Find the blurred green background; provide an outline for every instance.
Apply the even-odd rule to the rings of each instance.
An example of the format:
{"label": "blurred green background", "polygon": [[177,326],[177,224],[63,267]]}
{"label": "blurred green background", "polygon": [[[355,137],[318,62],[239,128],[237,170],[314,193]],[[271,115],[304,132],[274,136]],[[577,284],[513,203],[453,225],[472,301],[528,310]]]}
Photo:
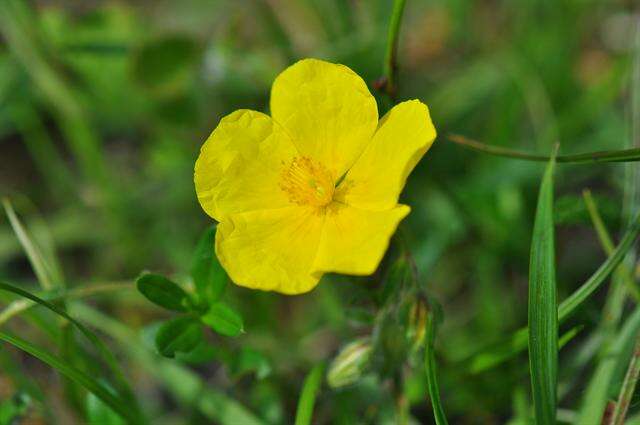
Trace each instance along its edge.
{"label": "blurred green background", "polygon": [[[371,83],[381,76],[392,0],[334,0],[30,1],[0,0],[0,196],[8,197],[37,242],[58,267],[68,288],[117,283],[130,284],[143,268],[164,273],[184,282],[197,239],[211,222],[198,205],[192,182],[193,166],[201,144],[223,116],[241,107],[268,112],[269,87],[277,74],[299,58],[315,57],[346,64]],[[466,374],[460,358],[525,324],[530,235],[542,165],[482,155],[447,142],[446,133],[460,133],[489,144],[545,153],[559,140],[562,154],[628,147],[633,133],[630,91],[638,10],[632,0],[495,1],[407,0],[399,50],[399,100],[418,98],[429,105],[439,138],[409,179],[403,198],[414,209],[399,231],[411,248],[424,290],[441,303],[444,317],[437,344],[442,397],[452,424],[504,423],[514,418],[529,389],[525,354],[482,374]],[[244,315],[246,334],[234,339],[210,336],[210,349],[199,358],[180,359],[206,386],[237,400],[270,424],[290,423],[304,376],[316,361],[331,359],[342,345],[370,331],[371,300],[368,290],[377,280],[328,276],[310,295],[289,297],[228,286],[226,298]],[[583,188],[591,188],[610,233],[618,235],[624,223],[623,190],[625,166],[621,164],[559,166],[556,193],[558,283],[560,300],[581,284],[605,258],[580,195]],[[167,316],[127,288],[92,298],[87,304],[98,309],[78,313],[87,321],[112,324],[111,331],[100,328],[128,372],[143,404],[163,423],[207,423],[209,419],[179,387],[188,381],[150,369],[126,342],[126,332],[147,332],[152,323]],[[58,376],[44,365],[4,346],[0,358],[0,400],[6,400],[31,384],[47,395],[28,410],[27,423],[83,423]],[[388,384],[366,374],[359,382],[343,389],[322,391],[316,409],[316,423],[392,423],[394,407]],[[0,221],[0,278],[36,289],[36,279],[9,222]],[[563,368],[579,355],[584,337],[580,334],[561,352],[561,407],[576,405],[591,366],[565,374]],[[404,383],[416,422],[431,423],[432,415],[419,363]],[[599,292],[566,326],[584,325],[585,336],[599,324],[605,290]],[[5,326],[27,338],[47,344],[47,336],[19,317]]]}

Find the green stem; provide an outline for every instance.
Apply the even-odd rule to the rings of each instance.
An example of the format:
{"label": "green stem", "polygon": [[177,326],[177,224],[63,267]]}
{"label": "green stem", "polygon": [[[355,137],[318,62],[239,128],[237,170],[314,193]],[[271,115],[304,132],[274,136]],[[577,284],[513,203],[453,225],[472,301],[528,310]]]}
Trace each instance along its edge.
{"label": "green stem", "polygon": [[[588,163],[611,162],[631,162],[640,161],[640,148],[633,148],[629,149],[610,151],[600,151],[587,153],[568,155],[558,155],[555,162],[564,163]],[[545,155],[532,154],[512,149],[488,145],[482,143],[464,136],[454,134],[450,134],[447,139],[459,145],[476,151],[498,156],[532,161],[545,162],[549,161],[550,157]]]}
{"label": "green stem", "polygon": [[640,375],[640,336],[636,341],[634,352],[630,361],[619,395],[614,411],[608,423],[610,425],[623,425],[629,406],[635,390],[637,380]]}
{"label": "green stem", "polygon": [[397,94],[397,81],[396,74],[398,69],[397,58],[398,41],[402,18],[406,0],[395,0],[393,6],[388,32],[385,59],[384,66],[383,83],[382,87],[384,91],[394,102]]}
{"label": "green stem", "polygon": [[316,397],[321,386],[325,368],[324,364],[318,364],[311,370],[305,379],[296,412],[295,425],[310,425],[312,422],[313,413]]}
{"label": "green stem", "polygon": [[435,318],[433,312],[429,312],[426,331],[425,340],[426,345],[425,350],[425,368],[427,380],[427,384],[435,419],[436,425],[447,425],[448,423],[441,402],[437,378],[437,373],[434,347],[436,328]]}

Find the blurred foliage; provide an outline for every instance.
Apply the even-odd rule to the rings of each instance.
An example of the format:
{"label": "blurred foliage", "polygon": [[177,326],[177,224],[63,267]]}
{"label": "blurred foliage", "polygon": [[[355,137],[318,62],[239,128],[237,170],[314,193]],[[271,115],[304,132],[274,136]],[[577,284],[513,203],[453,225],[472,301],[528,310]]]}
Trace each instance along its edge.
{"label": "blurred foliage", "polygon": [[[525,353],[491,370],[471,375],[458,363],[475,350],[508,335],[526,323],[529,252],[536,198],[543,165],[487,156],[448,143],[445,136],[450,130],[490,144],[547,154],[558,140],[563,154],[626,148],[632,128],[630,82],[634,28],[639,18],[633,1],[408,1],[400,36],[398,99],[418,98],[428,104],[440,137],[412,175],[403,196],[412,209],[379,273],[369,278],[328,277],[310,294],[293,298],[230,286],[199,285],[203,278],[221,282],[221,270],[203,270],[197,258],[211,258],[211,252],[193,249],[211,221],[199,208],[192,184],[193,165],[200,146],[221,117],[241,107],[267,111],[270,85],[277,73],[299,58],[316,57],[346,64],[372,83],[382,72],[391,0],[254,0],[112,1],[90,2],[1,0],[0,11],[0,196],[9,197],[43,258],[54,267],[58,290],[79,291],[86,287],[114,284],[118,288],[67,301],[68,310],[97,329],[118,355],[142,405],[153,423],[253,423],[256,417],[270,424],[291,423],[305,375],[318,362],[344,359],[351,349],[362,356],[330,368],[330,383],[351,383],[319,393],[314,414],[316,423],[393,423],[399,393],[406,396],[411,415],[419,424],[433,421],[422,364],[415,360],[412,342],[424,340],[423,292],[440,301],[443,318],[435,345],[442,402],[452,423],[524,423],[530,410]],[[607,228],[615,237],[629,219],[623,215],[624,164],[561,165],[557,167],[555,215],[559,301],[580,285],[605,259],[580,193],[590,187]],[[102,403],[29,357],[3,346],[0,352],[0,419],[24,417],[36,423],[80,423],[88,418],[96,423],[120,423]],[[584,330],[560,351],[560,407],[578,407],[593,363],[582,362],[593,330],[599,327],[605,291],[600,291],[561,328],[562,333],[584,324]],[[163,311],[134,290],[134,278],[147,269],[166,277],[195,300],[178,305],[193,308],[216,324],[224,320],[226,337],[204,330],[199,319]],[[61,318],[35,307],[1,326],[79,365],[77,360],[63,352]],[[0,219],[0,277],[34,291],[41,290],[8,220]],[[383,282],[401,279],[407,268],[414,268],[413,289],[406,294],[390,293]],[[149,357],[159,339],[172,360]],[[404,250],[411,252],[411,266],[397,266]],[[78,353],[88,348],[70,334]],[[184,329],[180,343],[166,335]],[[179,353],[187,345],[195,351]]]}

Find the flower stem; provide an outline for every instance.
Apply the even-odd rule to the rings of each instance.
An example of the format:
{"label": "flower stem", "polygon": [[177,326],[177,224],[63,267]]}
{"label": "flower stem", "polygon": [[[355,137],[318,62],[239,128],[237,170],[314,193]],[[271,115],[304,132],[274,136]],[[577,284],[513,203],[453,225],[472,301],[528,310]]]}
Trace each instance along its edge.
{"label": "flower stem", "polygon": [[399,33],[401,25],[403,13],[406,2],[406,0],[394,0],[394,1],[388,32],[383,77],[379,85],[380,89],[383,91],[395,102],[397,93],[397,79],[396,75],[398,70],[397,55]]}
{"label": "flower stem", "polygon": [[[558,155],[555,162],[570,163],[587,163],[610,162],[631,162],[640,161],[640,148],[608,151],[600,151],[587,153],[567,155]],[[473,150],[497,156],[533,161],[546,162],[549,160],[549,156],[526,153],[512,149],[488,145],[460,135],[452,134],[447,136],[449,141]]]}
{"label": "flower stem", "polygon": [[435,421],[437,425],[447,425],[448,423],[442,406],[437,378],[437,372],[434,347],[436,328],[434,313],[432,310],[429,314],[425,339],[425,369],[427,380],[427,385],[433,411]]}

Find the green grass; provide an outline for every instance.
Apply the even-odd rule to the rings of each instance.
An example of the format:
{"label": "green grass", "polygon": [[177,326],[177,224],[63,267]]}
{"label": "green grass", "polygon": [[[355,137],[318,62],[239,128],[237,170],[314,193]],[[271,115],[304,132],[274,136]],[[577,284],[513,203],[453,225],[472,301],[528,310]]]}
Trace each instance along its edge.
{"label": "green grass", "polygon": [[[111,1],[82,6],[65,2],[0,1],[0,192],[5,212],[0,220],[0,281],[0,358],[0,417],[50,422],[148,421],[152,423],[299,424],[402,423],[552,423],[574,418],[574,423],[600,423],[609,400],[623,400],[613,408],[616,423],[640,416],[633,376],[639,370],[634,352],[639,330],[636,242],[640,229],[637,151],[640,147],[640,31],[634,2],[567,1],[474,3],[458,1],[236,0],[159,2],[149,9],[134,2]],[[395,102],[417,98],[428,104],[439,138],[409,179],[401,201],[412,206],[378,272],[371,277],[327,276],[315,291],[297,298],[252,291],[230,284],[213,254],[214,227],[198,205],[193,186],[193,165],[201,145],[222,116],[242,107],[268,112],[270,82],[290,63],[307,56],[345,63],[366,80],[384,112]],[[193,336],[178,349],[167,324],[188,316]],[[541,169],[556,142],[561,146],[552,176]],[[145,270],[165,284],[142,283],[144,295],[136,291],[135,280]],[[325,385],[327,374],[337,370],[346,386]],[[159,328],[161,343],[175,358],[162,358],[156,345]],[[343,347],[358,347],[337,358]]]}

